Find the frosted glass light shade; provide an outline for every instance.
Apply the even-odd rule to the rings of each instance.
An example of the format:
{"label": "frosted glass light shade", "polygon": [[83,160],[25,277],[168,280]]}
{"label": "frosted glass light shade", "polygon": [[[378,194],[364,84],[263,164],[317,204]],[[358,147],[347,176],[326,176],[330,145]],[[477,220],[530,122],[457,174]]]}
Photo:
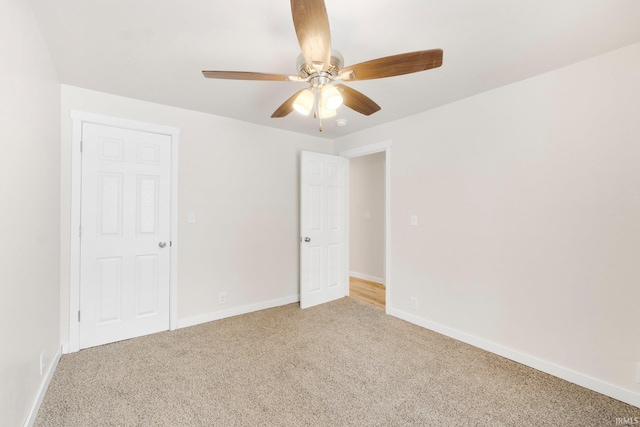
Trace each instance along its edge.
{"label": "frosted glass light shade", "polygon": [[321,93],[323,104],[327,110],[335,110],[342,105],[343,99],[340,93],[337,88],[332,85],[328,84],[322,88],[322,95]]}
{"label": "frosted glass light shade", "polygon": [[329,118],[334,117],[338,114],[337,113],[336,109],[329,109],[321,105],[319,109],[319,115],[321,119]]}
{"label": "frosted glass light shade", "polygon": [[299,113],[304,115],[308,115],[313,109],[314,105],[315,97],[311,89],[305,89],[297,96],[294,102],[293,107]]}

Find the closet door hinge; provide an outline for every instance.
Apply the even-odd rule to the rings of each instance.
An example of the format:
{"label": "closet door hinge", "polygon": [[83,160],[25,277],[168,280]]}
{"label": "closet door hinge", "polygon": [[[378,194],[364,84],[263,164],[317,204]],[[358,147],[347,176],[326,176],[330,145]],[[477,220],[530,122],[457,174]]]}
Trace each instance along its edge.
{"label": "closet door hinge", "polygon": [[80,322],[81,318],[80,310],[78,310],[78,322]]}
{"label": "closet door hinge", "polygon": [[80,144],[80,151],[82,154],[83,150],[83,142],[81,139]]}

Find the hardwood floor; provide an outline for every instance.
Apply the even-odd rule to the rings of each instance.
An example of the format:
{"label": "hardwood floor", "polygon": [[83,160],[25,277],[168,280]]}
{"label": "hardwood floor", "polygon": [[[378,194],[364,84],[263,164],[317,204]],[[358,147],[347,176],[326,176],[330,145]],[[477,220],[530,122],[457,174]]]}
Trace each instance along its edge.
{"label": "hardwood floor", "polygon": [[350,277],[350,294],[349,296],[355,299],[372,305],[385,311],[386,297],[386,290],[384,285],[377,283],[353,277]]}

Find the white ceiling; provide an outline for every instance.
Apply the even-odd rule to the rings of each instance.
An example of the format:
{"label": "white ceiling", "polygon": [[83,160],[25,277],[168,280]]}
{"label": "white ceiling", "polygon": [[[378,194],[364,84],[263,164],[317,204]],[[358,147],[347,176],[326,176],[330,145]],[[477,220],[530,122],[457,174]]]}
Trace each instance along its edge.
{"label": "white ceiling", "polygon": [[321,135],[316,120],[293,113],[285,118],[270,119],[272,112],[305,83],[238,81],[205,79],[200,72],[206,69],[296,74],[296,60],[300,52],[291,18],[290,2],[286,0],[30,0],[48,45],[62,83],[129,97],[213,114],[306,134],[334,139],[344,135],[417,113],[545,72],[640,41],[640,0],[325,0],[332,32],[332,47],[344,54],[345,66],[394,54],[441,47],[444,51],[444,64],[440,68],[419,73],[376,80],[347,83],[377,102],[383,109],[368,118],[341,106],[337,117],[349,120],[345,127],[336,127],[335,118],[326,120]]}

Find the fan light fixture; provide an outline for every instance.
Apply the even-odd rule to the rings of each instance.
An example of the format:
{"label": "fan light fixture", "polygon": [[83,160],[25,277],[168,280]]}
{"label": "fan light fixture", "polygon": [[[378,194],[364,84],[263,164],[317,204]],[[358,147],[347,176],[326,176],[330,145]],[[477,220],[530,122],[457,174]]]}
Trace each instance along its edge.
{"label": "fan light fixture", "polygon": [[303,115],[308,115],[314,109],[315,97],[311,89],[309,88],[301,92],[297,97],[294,102],[293,107],[296,111]]}
{"label": "fan light fixture", "polygon": [[329,110],[335,110],[342,105],[343,99],[340,93],[336,87],[332,85],[326,85],[322,87],[321,95],[324,106]]}
{"label": "fan light fixture", "polygon": [[[337,88],[329,84],[325,84],[319,89],[318,106],[317,114],[321,118],[325,118],[334,117],[336,114],[336,109],[342,105],[343,99]],[[314,111],[316,100],[316,96],[311,88],[309,88],[300,92],[293,104],[293,108],[298,112],[305,116],[309,115],[311,111]]]}
{"label": "fan light fixture", "polygon": [[321,105],[319,108],[319,112],[318,114],[321,119],[324,119],[334,117],[338,114],[337,113],[336,109],[330,109],[325,106]]}

